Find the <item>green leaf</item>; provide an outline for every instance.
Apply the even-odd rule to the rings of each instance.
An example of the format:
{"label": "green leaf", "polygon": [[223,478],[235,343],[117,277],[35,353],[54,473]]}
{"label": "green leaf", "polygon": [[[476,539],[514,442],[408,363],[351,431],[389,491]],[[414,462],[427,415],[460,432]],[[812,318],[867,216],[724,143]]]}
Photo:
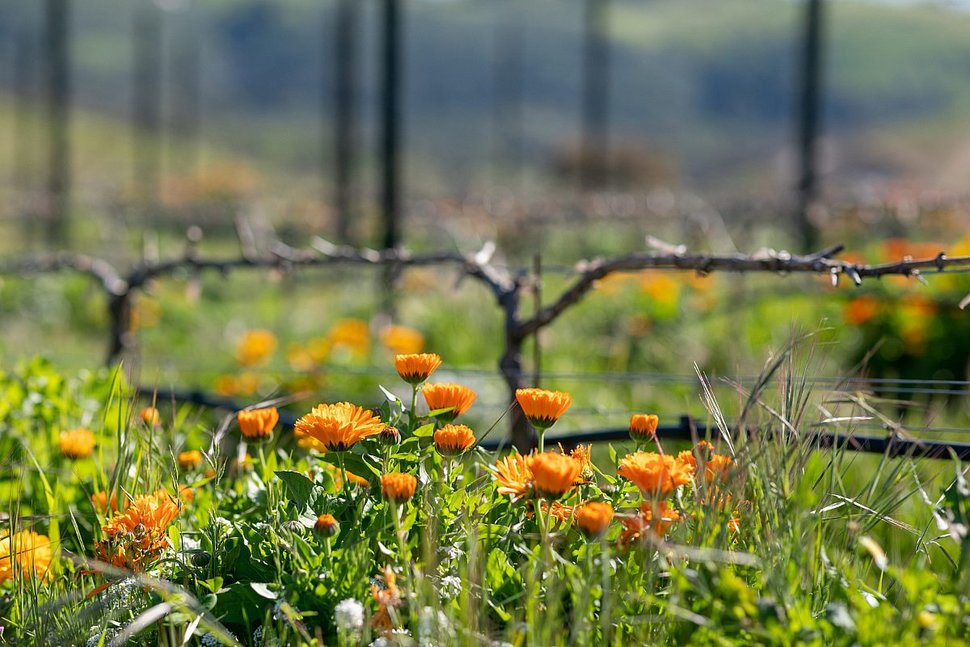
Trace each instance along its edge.
{"label": "green leaf", "polygon": [[284,484],[289,499],[295,503],[301,511],[309,506],[314,497],[317,486],[303,474],[295,471],[283,470],[275,472],[276,476],[280,478]]}
{"label": "green leaf", "polygon": [[326,462],[339,468],[340,464],[340,459],[343,461],[344,468],[350,472],[367,479],[371,480],[375,477],[380,475],[379,469],[368,462],[361,455],[351,452],[344,452],[342,459],[338,458],[337,453],[332,452],[323,455],[321,459]]}
{"label": "green leaf", "polygon": [[397,404],[403,407],[403,402],[396,395],[392,393],[382,386],[378,384],[378,387],[387,400],[392,403]]}
{"label": "green leaf", "polygon": [[433,423],[429,423],[418,428],[413,432],[413,436],[418,438],[433,437],[435,426]]}
{"label": "green leaf", "polygon": [[269,589],[267,583],[257,582],[251,582],[250,586],[252,590],[262,597],[267,599],[274,600],[278,597],[276,593]]}

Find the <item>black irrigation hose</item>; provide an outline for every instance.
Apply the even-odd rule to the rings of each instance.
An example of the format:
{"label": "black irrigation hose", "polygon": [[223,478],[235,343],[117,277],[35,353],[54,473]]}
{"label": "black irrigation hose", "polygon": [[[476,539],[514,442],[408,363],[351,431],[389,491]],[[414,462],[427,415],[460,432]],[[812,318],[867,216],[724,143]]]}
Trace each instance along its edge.
{"label": "black irrigation hose", "polygon": [[[821,449],[835,448],[898,457],[941,459],[957,459],[963,462],[970,461],[970,443],[922,440],[907,440],[891,436],[849,435],[826,432],[811,432],[804,437]],[[242,408],[232,398],[212,394],[200,389],[167,389],[140,387],[136,390],[140,397],[160,403],[172,401],[188,403],[231,412]],[[593,443],[629,440],[629,434],[626,428],[609,429],[580,431],[546,436],[546,442],[551,445],[559,443],[571,447],[581,443]],[[681,416],[678,424],[658,426],[657,433],[662,439],[693,441],[718,434],[717,430],[698,423],[688,416]],[[280,424],[286,428],[291,428],[298,417],[285,410],[280,410]],[[495,439],[482,442],[480,446],[487,450],[495,450],[508,446],[508,441]]]}

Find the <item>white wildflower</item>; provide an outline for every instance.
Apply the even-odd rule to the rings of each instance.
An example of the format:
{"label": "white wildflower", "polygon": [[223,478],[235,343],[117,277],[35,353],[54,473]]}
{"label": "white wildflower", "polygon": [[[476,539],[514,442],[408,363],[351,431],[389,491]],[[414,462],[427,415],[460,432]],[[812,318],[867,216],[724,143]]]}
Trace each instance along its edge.
{"label": "white wildflower", "polygon": [[362,627],[364,622],[364,608],[361,602],[352,598],[348,598],[337,604],[334,610],[335,623],[339,630],[347,632],[359,631]]}
{"label": "white wildflower", "polygon": [[445,576],[441,581],[440,593],[443,599],[453,599],[458,597],[462,590],[462,582],[460,577],[456,576]]}

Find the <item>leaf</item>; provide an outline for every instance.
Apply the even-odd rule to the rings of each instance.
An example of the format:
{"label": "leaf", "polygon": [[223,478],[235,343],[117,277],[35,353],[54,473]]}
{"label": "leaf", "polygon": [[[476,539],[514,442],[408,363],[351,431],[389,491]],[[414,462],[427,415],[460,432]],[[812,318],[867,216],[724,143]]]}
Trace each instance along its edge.
{"label": "leaf", "polygon": [[380,475],[380,470],[368,462],[361,455],[351,452],[344,452],[341,460],[336,452],[333,452],[322,455],[320,459],[339,468],[342,459],[344,467],[348,471],[364,478],[371,480],[375,477]]}
{"label": "leaf", "polygon": [[378,384],[378,387],[388,401],[394,404],[397,404],[403,407],[403,402],[394,394],[389,391],[384,387]]}
{"label": "leaf", "polygon": [[311,501],[315,498],[314,494],[317,487],[312,481],[303,474],[299,472],[287,470],[275,471],[276,476],[281,479],[285,487],[289,499],[296,503],[298,507],[301,511],[308,507]]}
{"label": "leaf", "polygon": [[433,437],[435,425],[433,423],[429,423],[418,428],[413,432],[413,436],[418,438]]}
{"label": "leaf", "polygon": [[443,408],[435,409],[428,412],[427,417],[436,417],[440,415],[445,413],[450,412],[455,408],[453,407],[445,407]]}

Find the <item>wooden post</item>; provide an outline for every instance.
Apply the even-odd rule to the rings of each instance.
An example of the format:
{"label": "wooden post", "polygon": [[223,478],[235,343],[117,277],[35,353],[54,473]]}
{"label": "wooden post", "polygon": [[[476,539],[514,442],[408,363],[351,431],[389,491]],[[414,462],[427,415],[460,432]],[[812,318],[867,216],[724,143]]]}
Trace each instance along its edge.
{"label": "wooden post", "polygon": [[817,245],[818,233],[810,218],[810,213],[819,193],[817,142],[820,126],[820,116],[822,101],[821,75],[822,57],[823,0],[808,0],[805,7],[803,48],[801,62],[800,95],[798,119],[798,169],[796,227],[805,250],[814,249]]}
{"label": "wooden post", "polygon": [[132,82],[133,166],[135,181],[135,194],[139,203],[144,206],[157,200],[161,171],[160,149],[161,113],[161,98],[162,32],[161,13],[153,4],[144,0],[139,0],[134,8],[132,27],[133,61],[134,61]]}
{"label": "wooden post", "polygon": [[[400,71],[402,67],[402,49],[400,45],[401,14],[399,0],[383,0],[381,54],[383,96],[380,114],[381,124],[381,172],[382,180],[381,207],[384,228],[383,249],[395,249],[401,244],[400,221],[401,217],[399,199],[401,190],[399,157],[400,151]],[[395,307],[394,288],[396,269],[392,264],[384,268],[383,285],[383,304],[385,313],[393,317]]]}
{"label": "wooden post", "polygon": [[70,105],[71,81],[69,56],[70,48],[70,0],[46,0],[45,31],[47,101],[48,115],[48,164],[46,226],[47,241],[52,245],[63,245],[67,243],[69,228],[68,222],[71,191],[70,142]]}
{"label": "wooden post", "polygon": [[198,31],[187,28],[181,41],[181,47],[175,58],[176,101],[173,107],[173,128],[188,150],[188,160],[181,168],[190,172],[195,171],[199,163],[200,151],[200,123],[201,57]]}
{"label": "wooden post", "polygon": [[519,179],[524,156],[522,119],[523,69],[523,36],[522,13],[515,2],[494,2],[496,16],[494,26],[495,67],[493,81],[493,122],[494,126],[493,149],[495,178],[499,179],[506,167],[510,178]]}
{"label": "wooden post", "polygon": [[333,121],[334,135],[334,203],[337,221],[337,240],[343,244],[353,244],[352,223],[352,199],[354,187],[354,171],[356,140],[356,86],[359,0],[338,0],[334,25],[334,50],[333,54],[334,72],[334,117]]}
{"label": "wooden post", "polygon": [[610,75],[608,20],[608,0],[585,0],[584,7],[583,73],[582,82],[582,138],[579,163],[581,188],[586,191],[604,186],[608,178],[606,167],[608,163],[608,131]]}

